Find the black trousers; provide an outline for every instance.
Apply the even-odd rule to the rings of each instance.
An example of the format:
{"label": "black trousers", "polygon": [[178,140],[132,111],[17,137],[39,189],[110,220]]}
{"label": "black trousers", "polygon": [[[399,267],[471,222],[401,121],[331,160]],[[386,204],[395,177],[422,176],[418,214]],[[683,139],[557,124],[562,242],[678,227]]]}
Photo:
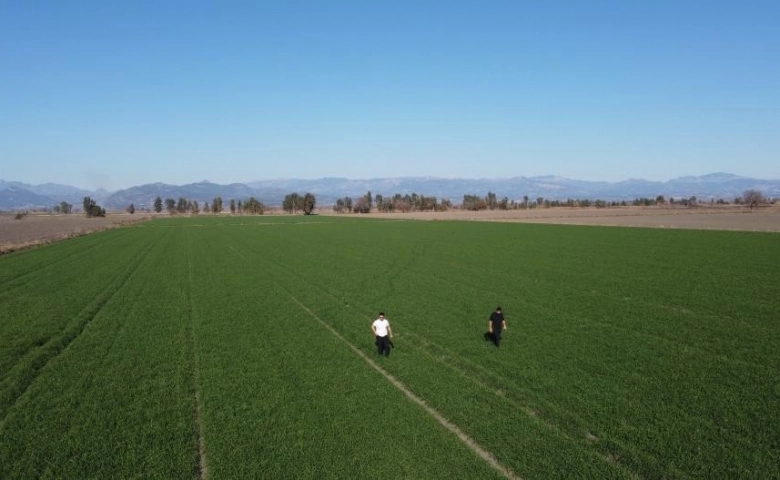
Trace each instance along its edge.
{"label": "black trousers", "polygon": [[376,336],[376,341],[377,351],[379,355],[385,354],[385,356],[389,356],[390,352],[390,348],[389,337],[387,336],[381,337],[383,336]]}
{"label": "black trousers", "polygon": [[492,333],[493,338],[493,342],[497,348],[500,344],[502,328],[502,324],[493,324],[492,327],[493,332]]}

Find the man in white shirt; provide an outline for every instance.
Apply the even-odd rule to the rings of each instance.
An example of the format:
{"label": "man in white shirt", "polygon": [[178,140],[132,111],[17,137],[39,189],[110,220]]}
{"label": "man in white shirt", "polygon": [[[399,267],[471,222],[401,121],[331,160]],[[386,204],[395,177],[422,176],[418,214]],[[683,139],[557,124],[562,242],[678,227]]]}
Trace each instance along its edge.
{"label": "man in white shirt", "polygon": [[390,352],[390,341],[393,337],[392,331],[389,322],[385,317],[384,313],[380,311],[379,316],[372,324],[371,328],[376,338],[376,343],[378,354],[381,355],[389,356]]}

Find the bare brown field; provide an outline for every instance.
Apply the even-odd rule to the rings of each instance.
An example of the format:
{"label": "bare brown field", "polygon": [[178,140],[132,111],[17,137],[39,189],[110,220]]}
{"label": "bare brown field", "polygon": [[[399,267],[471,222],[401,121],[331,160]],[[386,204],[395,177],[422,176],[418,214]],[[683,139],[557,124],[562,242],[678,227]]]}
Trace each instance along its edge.
{"label": "bare brown field", "polygon": [[[742,206],[688,208],[656,207],[566,208],[567,207],[512,210],[480,211],[476,212],[456,210],[445,212],[378,213],[360,214],[363,218],[476,221],[537,223],[604,226],[747,231],[780,232],[780,206],[761,207],[752,211]],[[31,214],[17,220],[13,214],[0,215],[0,254],[10,252],[107,229],[133,224],[154,218],[155,214],[118,214],[89,218],[79,214],[63,215]],[[338,215],[323,208],[318,214],[323,216]],[[282,214],[268,211],[269,214]]]}
{"label": "bare brown field", "polygon": [[775,206],[758,208],[752,211],[748,208],[733,206],[698,208],[652,207],[569,208],[565,207],[512,210],[497,210],[476,212],[456,210],[445,212],[375,213],[360,215],[367,217],[407,219],[512,222],[630,227],[751,231],[780,232],[780,206]]}
{"label": "bare brown field", "polygon": [[28,214],[18,220],[13,213],[0,215],[0,254],[28,248],[35,246],[54,242],[111,228],[123,226],[145,221],[154,216],[149,214],[126,214],[108,214],[104,217],[95,217],[89,218],[80,214],[61,215],[37,214]]}

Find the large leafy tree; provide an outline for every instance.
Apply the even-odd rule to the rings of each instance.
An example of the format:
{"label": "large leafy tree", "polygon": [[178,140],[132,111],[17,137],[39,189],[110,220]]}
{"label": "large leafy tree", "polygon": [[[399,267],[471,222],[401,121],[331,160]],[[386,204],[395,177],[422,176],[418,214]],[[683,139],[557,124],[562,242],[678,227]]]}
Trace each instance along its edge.
{"label": "large leafy tree", "polygon": [[180,197],[176,205],[176,210],[180,213],[186,213],[188,210],[188,201],[185,197]]}
{"label": "large leafy tree", "polygon": [[306,193],[303,199],[303,211],[305,215],[312,215],[316,204],[316,200],[315,196],[311,193]]}
{"label": "large leafy tree", "polygon": [[282,205],[285,212],[290,213],[296,213],[297,210],[302,208],[302,197],[297,193],[291,193],[286,195],[283,201]]}
{"label": "large leafy tree", "polygon": [[243,203],[243,210],[245,213],[261,215],[264,213],[265,208],[264,204],[253,197],[250,197],[250,199]]}
{"label": "large leafy tree", "polygon": [[497,208],[498,204],[497,195],[493,192],[488,192],[486,199],[487,207],[488,209],[493,210]]}
{"label": "large leafy tree", "polygon": [[223,199],[220,197],[216,197],[213,199],[212,206],[212,213],[221,213],[223,210]]}
{"label": "large leafy tree", "polygon": [[752,189],[748,189],[743,194],[743,200],[745,204],[749,206],[751,210],[761,204],[765,202],[765,198],[762,192],[758,190]]}
{"label": "large leafy tree", "polygon": [[342,213],[348,213],[352,211],[353,207],[353,202],[351,197],[347,196],[348,197],[338,198],[333,208],[335,212]]}
{"label": "large leafy tree", "polygon": [[163,206],[163,202],[160,196],[157,196],[154,201],[154,211],[159,214],[162,210]]}
{"label": "large leafy tree", "polygon": [[353,209],[354,213],[370,213],[370,204],[366,196],[361,196],[355,203]]}
{"label": "large leafy tree", "polygon": [[83,209],[87,217],[105,217],[105,209],[97,205],[96,201],[92,199],[88,196],[83,198]]}
{"label": "large leafy tree", "polygon": [[64,201],[63,200],[60,204],[54,207],[54,211],[57,213],[69,214],[72,213],[72,205]]}
{"label": "large leafy tree", "polygon": [[316,204],[315,196],[311,193],[307,193],[302,196],[297,193],[292,193],[287,195],[286,195],[282,203],[283,210],[288,213],[297,213],[299,210],[308,216],[312,214]]}
{"label": "large leafy tree", "polygon": [[469,194],[463,196],[462,208],[465,210],[475,211],[487,209],[488,202],[486,200],[475,195],[467,195]]}

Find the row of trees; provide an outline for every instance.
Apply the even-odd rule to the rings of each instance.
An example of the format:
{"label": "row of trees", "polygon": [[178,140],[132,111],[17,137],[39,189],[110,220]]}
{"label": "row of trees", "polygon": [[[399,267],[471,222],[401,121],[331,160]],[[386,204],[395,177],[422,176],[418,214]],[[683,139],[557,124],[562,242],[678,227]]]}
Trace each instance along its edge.
{"label": "row of trees", "polygon": [[[158,196],[153,203],[153,208],[156,213],[161,213],[164,207],[169,214],[198,214],[202,211],[198,202],[199,201],[187,199],[181,196],[178,201],[168,197],[164,200]],[[229,207],[231,213],[248,214],[263,214],[266,208],[264,204],[251,196],[247,201],[240,201],[230,200]],[[203,212],[221,213],[224,207],[224,203],[222,197],[215,197],[210,204],[204,201]]]}
{"label": "row of trees", "polygon": [[402,195],[398,194],[386,197],[379,194],[373,196],[370,191],[355,200],[348,196],[338,199],[333,207],[334,211],[340,213],[369,213],[375,205],[376,211],[385,212],[436,211],[445,211],[453,208],[452,203],[447,199],[440,201],[435,197],[422,195],[415,193]]}
{"label": "row of trees", "polygon": [[[653,198],[637,198],[631,201],[614,201],[583,199],[551,200],[539,197],[534,201],[529,201],[528,196],[524,196],[522,202],[510,201],[506,196],[499,200],[494,193],[489,192],[487,196],[481,197],[474,195],[464,195],[461,208],[467,210],[495,210],[562,207],[592,207],[601,208],[625,206],[661,206],[668,205],[689,207],[710,204],[726,205],[730,203],[722,199],[703,201],[694,196],[687,198],[666,198],[663,194]],[[734,199],[733,203],[737,205],[748,205],[752,209],[767,202],[766,197],[758,190],[748,190],[741,196]]]}
{"label": "row of trees", "polygon": [[165,208],[170,213],[200,213],[200,207],[197,201],[190,200],[183,197],[180,197],[178,201],[172,198],[167,198],[164,200],[159,196],[154,199],[153,206],[155,212],[160,213]]}
{"label": "row of trees", "polygon": [[[461,206],[455,207],[450,200],[414,193],[402,195],[398,193],[392,196],[374,195],[369,191],[356,199],[348,196],[337,199],[333,207],[334,211],[340,213],[367,213],[373,210],[380,212],[445,211],[457,208],[473,211],[563,207],[591,207],[602,208],[624,206],[653,206],[657,205],[692,206],[711,204],[725,205],[730,203],[722,199],[703,201],[694,196],[687,198],[666,198],[663,194],[653,198],[637,198],[632,201],[614,201],[583,199],[552,200],[541,197],[532,200],[525,196],[519,201],[511,200],[505,196],[499,199],[493,191],[482,197],[475,195],[464,195]],[[221,213],[225,207],[222,197],[215,197],[211,203],[205,202],[202,210],[198,201],[181,197],[177,200],[170,198],[163,199],[159,196],[154,199],[153,208],[155,212],[160,213],[164,210],[172,214],[197,214],[201,212]],[[285,196],[282,207],[285,212],[293,214],[300,212],[306,215],[312,215],[316,205],[316,199],[313,193],[300,194],[291,193]],[[229,200],[229,209],[231,214],[263,214],[267,207],[253,196],[244,201]],[[751,210],[769,201],[760,190],[750,189],[734,199],[733,204],[750,206]],[[87,217],[105,216],[105,210],[90,197],[83,197],[83,211]],[[52,212],[69,214],[73,212],[73,206],[64,201],[52,208]],[[130,204],[125,210],[132,215],[136,209],[134,204]]]}

